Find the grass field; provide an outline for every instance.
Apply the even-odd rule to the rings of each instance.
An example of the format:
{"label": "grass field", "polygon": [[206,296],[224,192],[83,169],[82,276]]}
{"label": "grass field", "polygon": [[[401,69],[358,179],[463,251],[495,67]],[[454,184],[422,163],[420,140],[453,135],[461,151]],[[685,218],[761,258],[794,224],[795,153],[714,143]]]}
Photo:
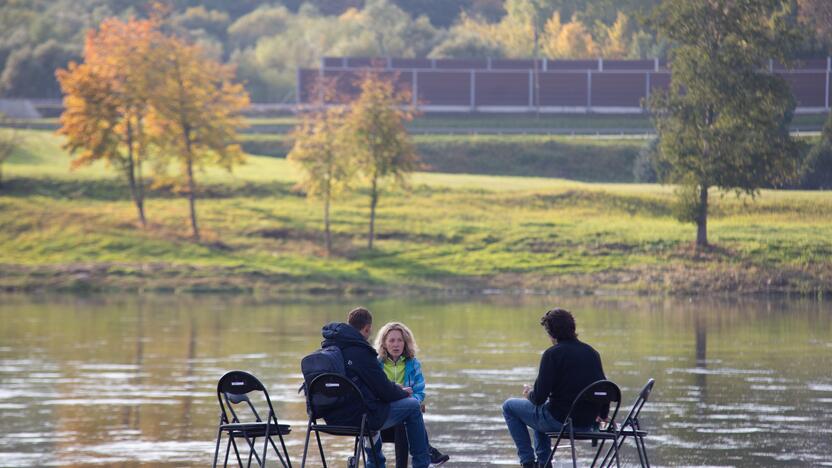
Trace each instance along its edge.
{"label": "grass field", "polygon": [[385,192],[379,205],[376,250],[365,249],[369,199],[363,189],[347,195],[334,205],[335,254],[327,259],[322,248],[322,207],[292,190],[297,174],[284,159],[252,157],[232,174],[212,169],[198,176],[204,196],[197,202],[205,240],[198,244],[188,239],[187,201],[163,190],[151,194],[146,206],[150,227],[141,229],[135,226],[135,212],[123,183],[101,165],[70,173],[59,139],[47,132],[27,131],[25,146],[4,167],[6,184],[0,191],[0,286],[7,289],[119,289],[213,291],[446,291],[469,292],[487,289],[549,291],[626,290],[640,292],[770,292],[820,294],[832,291],[832,192],[763,191],[756,201],[714,194],[709,234],[716,247],[700,253],[690,248],[695,229],[672,218],[672,188],[653,185],[585,183],[552,178],[433,173],[415,173],[409,191]]}

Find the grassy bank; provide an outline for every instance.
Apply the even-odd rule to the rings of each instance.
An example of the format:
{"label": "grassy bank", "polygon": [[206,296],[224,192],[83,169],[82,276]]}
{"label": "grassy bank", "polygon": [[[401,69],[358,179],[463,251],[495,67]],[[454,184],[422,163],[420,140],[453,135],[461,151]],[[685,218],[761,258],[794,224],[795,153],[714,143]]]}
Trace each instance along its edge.
{"label": "grassy bank", "polygon": [[691,249],[694,227],[677,223],[671,215],[672,189],[650,185],[584,183],[545,178],[420,173],[413,176],[411,192],[384,193],[379,208],[377,249],[366,251],[367,194],[358,190],[334,205],[335,255],[327,259],[321,246],[321,207],[291,190],[297,175],[284,159],[255,157],[233,174],[212,170],[200,176],[205,197],[198,202],[205,242],[195,243],[188,240],[187,203],[169,192],[153,192],[146,208],[151,225],[146,230],[135,227],[135,213],[123,185],[101,166],[69,174],[67,160],[55,136],[28,131],[26,147],[4,169],[9,182],[0,192],[0,287],[13,290],[56,289],[303,291],[481,291],[485,289],[552,291],[556,290],[664,292],[823,293],[832,290],[832,193],[764,191],[755,203],[715,195],[709,232],[716,248],[700,254]]}
{"label": "grassy bank", "polygon": [[[587,137],[575,137],[532,135],[414,135],[413,139],[417,150],[425,164],[424,170],[431,172],[551,177],[586,181],[629,182],[633,180],[633,161],[646,140],[631,138],[598,139]],[[243,135],[242,146],[248,153],[280,157],[285,157],[291,148],[292,141],[286,135]]]}

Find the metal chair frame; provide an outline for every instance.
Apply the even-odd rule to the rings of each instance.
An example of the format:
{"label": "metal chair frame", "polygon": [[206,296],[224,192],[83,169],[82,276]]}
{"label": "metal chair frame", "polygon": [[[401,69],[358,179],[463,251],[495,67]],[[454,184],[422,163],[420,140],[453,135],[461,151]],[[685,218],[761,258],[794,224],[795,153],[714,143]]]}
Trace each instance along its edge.
{"label": "metal chair frame", "polygon": [[[574,400],[559,432],[546,432],[550,439],[555,439],[550,455],[543,466],[547,466],[553,460],[555,452],[564,436],[568,435],[571,445],[572,467],[577,468],[577,460],[575,446],[575,440],[591,440],[594,447],[599,439],[601,443],[590,466],[594,466],[600,455],[606,441],[610,439],[613,443],[614,459],[619,466],[617,439],[618,435],[615,431],[615,418],[619,410],[621,401],[621,391],[616,384],[608,380],[599,380],[585,387]],[[575,432],[572,414],[579,403],[592,403],[599,406],[613,403],[615,401],[615,406],[609,417],[609,429],[584,432]]]}
{"label": "metal chair frame", "polygon": [[[306,388],[307,411],[309,416],[301,468],[305,468],[307,458],[310,436],[313,431],[315,434],[323,468],[328,468],[320,436],[321,432],[329,435],[354,437],[353,457],[356,462],[361,458],[366,468],[365,438],[369,439],[372,456],[377,467],[378,463],[374,449],[375,445],[373,438],[376,432],[369,429],[367,422],[368,408],[361,392],[353,382],[343,375],[331,373],[322,373],[314,378]],[[330,394],[323,397],[342,401],[346,400],[361,405],[361,421],[359,426],[351,426],[320,424],[316,421],[324,417],[313,402],[317,394],[326,392]]]}
{"label": "metal chair frame", "polygon": [[[648,432],[642,429],[638,418],[643,407],[648,400],[655,383],[654,379],[650,378],[639,393],[628,414],[621,424],[617,432],[618,438],[617,443],[619,451],[627,437],[632,437],[635,442],[641,468],[650,468],[649,460],[644,439]],[[599,467],[610,466],[611,464],[610,456],[612,455],[613,447],[610,447],[607,452]]]}
{"label": "metal chair frame", "polygon": [[[253,457],[260,467],[265,467],[268,447],[270,443],[284,468],[291,468],[291,462],[288,454],[283,436],[291,432],[290,426],[278,423],[277,417],[267,390],[263,384],[252,374],[242,371],[230,371],[221,377],[217,386],[217,396],[220,407],[220,412],[213,466],[216,468],[219,454],[219,450],[223,433],[228,434],[223,467],[227,466],[232,446],[240,468],[244,465],[235,439],[244,438],[248,446],[249,452],[246,467],[250,467]],[[252,392],[262,392],[268,408],[268,414],[264,422],[248,395]],[[255,418],[254,422],[242,422],[234,406],[245,403]],[[262,453],[262,460],[255,447],[258,437],[264,437]],[[277,447],[272,437],[278,435],[283,454]]]}

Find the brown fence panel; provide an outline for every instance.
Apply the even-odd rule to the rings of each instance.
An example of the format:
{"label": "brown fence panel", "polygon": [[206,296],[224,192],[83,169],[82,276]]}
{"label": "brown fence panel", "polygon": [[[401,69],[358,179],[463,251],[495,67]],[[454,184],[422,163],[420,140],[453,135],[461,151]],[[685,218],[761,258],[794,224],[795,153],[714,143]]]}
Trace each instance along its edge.
{"label": "brown fence panel", "polygon": [[[504,69],[525,70],[534,69],[534,60],[528,59],[529,60],[521,59],[493,59],[491,62],[491,69]],[[542,62],[538,64],[540,70],[542,68]]]}
{"label": "brown fence panel", "polygon": [[609,70],[638,70],[651,71],[655,69],[655,62],[652,60],[603,60],[603,67],[604,71]]}
{"label": "brown fence panel", "polygon": [[436,69],[487,69],[487,59],[443,59],[441,60],[436,60]]}
{"label": "brown fence panel", "polygon": [[520,72],[477,72],[475,76],[475,106],[529,106],[529,71]]}
{"label": "brown fence panel", "polygon": [[598,60],[547,60],[547,70],[598,70]]}
{"label": "brown fence panel", "polygon": [[393,58],[391,66],[396,69],[428,69],[432,68],[432,61],[429,59],[422,59],[400,58]]}
{"label": "brown fence panel", "polygon": [[636,107],[640,106],[641,100],[645,95],[646,89],[646,73],[626,73],[605,72],[601,73],[593,73],[591,84],[591,105],[602,107]]}
{"label": "brown fence panel", "polygon": [[801,73],[778,73],[778,75],[785,79],[789,85],[793,93],[799,107],[826,107],[826,73],[821,73],[803,72]]}
{"label": "brown fence panel", "polygon": [[653,72],[649,73],[650,79],[650,87],[651,93],[656,90],[665,90],[669,89],[671,80],[671,74],[668,72]]}
{"label": "brown fence panel", "polygon": [[586,106],[587,102],[587,74],[584,72],[573,73],[565,72],[547,72],[539,74],[540,98],[540,106],[567,106],[571,107],[582,106]]}
{"label": "brown fence panel", "polygon": [[470,105],[470,72],[422,71],[417,73],[417,79],[418,99],[420,104],[425,105]]}

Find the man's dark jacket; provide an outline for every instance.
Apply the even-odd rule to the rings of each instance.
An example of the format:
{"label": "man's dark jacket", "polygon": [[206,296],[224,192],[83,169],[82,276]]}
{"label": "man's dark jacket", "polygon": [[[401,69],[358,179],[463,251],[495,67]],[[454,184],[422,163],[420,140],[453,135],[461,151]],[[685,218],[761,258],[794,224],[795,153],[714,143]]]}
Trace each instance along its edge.
{"label": "man's dark jacket", "polygon": [[[389,411],[389,403],[409,396],[406,392],[387,379],[377,360],[377,352],[356,329],[346,323],[332,323],[325,325],[322,329],[323,338],[322,347],[337,346],[343,354],[346,373],[348,378],[356,384],[362,393],[369,409],[368,424],[371,429],[379,429],[387,418]],[[349,405],[331,412],[324,418],[328,424],[345,425],[359,425],[361,416],[359,405]]]}
{"label": "man's dark jacket", "polygon": [[[563,423],[574,400],[580,392],[591,383],[605,378],[599,353],[589,345],[577,340],[560,340],[556,345],[547,349],[542,355],[538,374],[533,390],[527,398],[536,405],[542,405],[548,400],[548,408],[555,419]],[[598,408],[587,404],[576,407],[572,415],[573,423],[577,428],[589,428],[595,421],[596,416],[606,417],[608,408]]]}

